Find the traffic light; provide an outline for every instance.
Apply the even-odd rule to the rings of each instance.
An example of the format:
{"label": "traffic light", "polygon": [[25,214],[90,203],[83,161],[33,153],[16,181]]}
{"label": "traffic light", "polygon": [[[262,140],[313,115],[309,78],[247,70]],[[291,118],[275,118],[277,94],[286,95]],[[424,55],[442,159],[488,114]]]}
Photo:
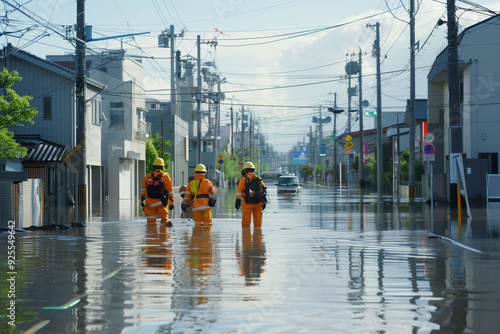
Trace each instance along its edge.
{"label": "traffic light", "polygon": [[326,153],[320,153],[320,157],[322,157],[326,156]]}

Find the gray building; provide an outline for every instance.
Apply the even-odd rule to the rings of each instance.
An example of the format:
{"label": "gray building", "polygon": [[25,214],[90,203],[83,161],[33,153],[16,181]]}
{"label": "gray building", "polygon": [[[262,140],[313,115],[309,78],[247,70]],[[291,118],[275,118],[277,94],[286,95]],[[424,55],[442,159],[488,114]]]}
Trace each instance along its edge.
{"label": "gray building", "polygon": [[[169,168],[173,185],[176,186],[186,185],[188,182],[188,172],[189,150],[188,123],[178,115],[173,115],[170,111],[170,103],[151,98],[146,98],[147,120],[151,125],[151,132],[153,137],[157,132],[166,140],[172,141],[172,146],[166,147],[165,151],[170,153],[171,161]],[[158,152],[160,157],[162,152]]]}
{"label": "gray building", "polygon": [[[32,96],[31,105],[39,111],[38,115],[33,118],[34,124],[10,129],[16,136],[23,137],[35,135],[42,142],[50,142],[53,147],[71,154],[71,158],[62,163],[60,154],[55,161],[50,161],[54,165],[40,164],[45,162],[41,156],[25,162],[32,165],[38,163],[38,167],[44,167],[43,172],[33,167],[25,168],[28,172],[28,178],[41,178],[45,184],[43,191],[46,206],[67,204],[66,197],[68,192],[76,194],[78,190],[76,171],[71,165],[71,160],[78,159],[79,153],[76,141],[76,109],[75,86],[75,72],[71,70],[8,45],[4,50],[4,65],[10,71],[17,71],[23,80],[16,83],[13,87],[17,94]],[[86,96],[95,97],[86,103],[86,166],[87,204],[88,214],[97,200],[97,206],[103,195],[102,190],[104,169],[101,150],[101,111],[99,106],[102,102],[100,92],[105,88],[102,84],[94,80],[89,79],[86,83]],[[54,193],[49,193],[51,184],[55,186]]]}
{"label": "gray building", "polygon": [[[98,139],[102,138],[98,144],[106,174],[106,181],[103,191],[108,200],[126,200],[137,199],[140,195],[140,190],[145,171],[145,143],[150,137],[150,125],[146,120],[145,95],[143,87],[143,66],[140,58],[130,56],[123,50],[108,50],[97,54],[87,56],[88,77],[107,86],[106,89],[98,94],[93,95],[89,94],[87,98],[101,110],[102,117],[93,121],[99,128],[101,133]],[[75,66],[73,55],[54,55],[46,57],[51,61],[71,69]]]}

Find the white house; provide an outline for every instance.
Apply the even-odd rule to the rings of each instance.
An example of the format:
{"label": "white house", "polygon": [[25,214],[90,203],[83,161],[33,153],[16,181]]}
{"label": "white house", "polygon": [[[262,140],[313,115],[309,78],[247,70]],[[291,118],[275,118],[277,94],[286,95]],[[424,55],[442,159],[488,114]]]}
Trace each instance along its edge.
{"label": "white house", "polygon": [[[460,108],[462,123],[462,144],[464,157],[468,160],[480,159],[481,165],[486,166],[486,173],[498,174],[498,156],[500,149],[498,143],[500,139],[500,115],[498,108],[500,101],[500,45],[496,39],[500,31],[500,17],[493,17],[467,28],[459,35],[458,42],[460,102]],[[434,133],[435,137],[434,143],[436,160],[433,165],[435,173],[445,175],[444,180],[449,183],[451,175],[449,174],[450,136],[448,97],[448,49],[444,49],[437,57],[428,75],[428,130]],[[471,168],[467,176],[470,180],[471,185],[479,185],[483,188],[485,176],[481,168]]]}
{"label": "white house", "polygon": [[[145,174],[145,142],[149,139],[150,125],[146,120],[145,95],[143,87],[143,68],[141,60],[127,55],[126,50],[108,50],[96,55],[86,55],[88,77],[106,85],[106,90],[99,93],[103,117],[96,121],[100,127],[102,140],[99,144],[106,175],[106,180],[103,191],[106,197],[111,200],[129,200],[138,198],[143,178]],[[75,67],[73,55],[55,55],[46,57],[56,63],[71,69]],[[98,97],[88,96],[87,98],[91,100]]]}

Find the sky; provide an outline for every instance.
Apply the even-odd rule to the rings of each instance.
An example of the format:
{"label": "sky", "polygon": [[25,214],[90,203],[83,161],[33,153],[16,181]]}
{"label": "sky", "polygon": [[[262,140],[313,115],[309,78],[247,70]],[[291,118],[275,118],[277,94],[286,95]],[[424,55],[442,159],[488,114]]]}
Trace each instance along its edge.
{"label": "sky", "polygon": [[[202,62],[215,62],[213,71],[226,80],[220,87],[227,97],[221,106],[221,124],[228,123],[230,106],[239,111],[244,106],[260,124],[259,129],[277,152],[287,152],[307,138],[314,116],[325,118],[332,115],[325,108],[333,106],[335,95],[337,107],[347,110],[348,103],[345,64],[362,56],[362,99],[369,101],[371,110],[377,107],[376,90],[376,59],[372,56],[373,44],[376,37],[375,24],[380,23],[382,116],[388,112],[403,112],[410,95],[410,57],[409,0],[361,0],[343,1],[321,0],[191,0],[145,0],[140,2],[128,0],[86,0],[85,24],[93,26],[93,37],[97,38],[131,34],[139,34],[131,37],[91,42],[87,45],[89,54],[105,48],[122,48],[133,54],[144,54],[144,87],[148,95],[167,102],[170,98],[170,49],[158,47],[158,34],[174,25],[176,34],[185,33],[176,39],[176,49],[181,51],[181,57],[197,57],[196,36],[200,34],[202,42],[201,53]],[[10,43],[42,58],[48,55],[74,52],[74,45],[64,38],[66,29],[76,24],[76,0],[2,0],[1,44]],[[440,18],[446,21],[446,0],[415,0],[416,12],[416,40],[419,47],[416,54],[416,98],[427,98],[427,75],[436,57],[446,46],[446,24],[441,26],[436,24]],[[492,15],[473,6],[470,1],[456,1],[460,30],[488,18]],[[336,133],[344,133],[347,128],[347,117],[345,112],[337,117]],[[493,11],[500,11],[500,1],[482,1],[481,5]],[[323,125],[323,136],[334,133],[333,121]],[[352,112],[351,131],[359,131],[357,116]],[[364,118],[364,130],[374,128],[373,118]],[[351,108],[357,109],[358,97],[353,97]],[[351,86],[357,86],[357,79],[353,77]],[[217,41],[216,47],[207,42]]]}

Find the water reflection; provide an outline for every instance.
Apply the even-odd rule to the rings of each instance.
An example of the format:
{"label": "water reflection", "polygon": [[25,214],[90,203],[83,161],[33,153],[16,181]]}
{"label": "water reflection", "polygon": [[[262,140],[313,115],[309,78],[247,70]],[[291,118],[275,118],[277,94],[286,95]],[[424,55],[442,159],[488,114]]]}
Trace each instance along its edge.
{"label": "water reflection", "polygon": [[[425,203],[413,203],[413,210],[407,202],[377,204],[370,196],[339,197],[339,192],[315,192],[304,189],[300,201],[274,200],[270,211],[266,210],[263,228],[241,229],[240,218],[216,218],[212,227],[202,227],[181,219],[175,220],[172,228],[146,225],[145,219],[110,221],[106,218],[90,221],[85,229],[45,232],[39,231],[19,234],[16,246],[18,265],[18,292],[16,296],[19,330],[26,330],[43,321],[51,321],[38,333],[159,333],[234,332],[242,323],[255,332],[428,333],[493,333],[500,327],[500,288],[497,277],[500,273],[500,245],[497,239],[486,239],[498,225],[474,213],[472,222],[463,222],[461,237],[452,212],[436,207],[433,225],[445,235],[470,246],[486,250],[487,254],[472,251],[442,238],[429,238],[430,217]],[[233,216],[234,194],[228,198],[226,215]],[[118,216],[132,210],[116,207],[113,214]],[[6,251],[0,254],[1,263],[7,263]],[[2,237],[0,246],[6,249],[7,239]]]}
{"label": "water reflection", "polygon": [[155,224],[148,224],[146,228],[145,247],[143,253],[144,265],[152,270],[145,271],[146,274],[158,274],[171,275],[172,263],[172,246],[169,240],[169,228],[162,224],[159,227]]}
{"label": "water reflection", "polygon": [[188,327],[193,332],[200,332],[204,331],[217,321],[217,313],[220,309],[220,296],[222,292],[220,260],[218,254],[217,245],[212,238],[212,226],[193,226],[191,236],[186,232],[181,232],[178,237],[178,244],[174,245],[173,289],[171,297],[171,310],[174,314],[172,321],[159,327],[156,333],[184,332]]}
{"label": "water reflection", "polygon": [[241,247],[237,242],[236,247],[236,256],[240,269],[240,274],[245,276],[245,285],[257,285],[261,279],[261,276],[264,270],[266,255],[265,245],[262,238],[262,228],[256,227],[253,231],[253,236],[252,233],[251,228],[242,228],[242,240]]}

